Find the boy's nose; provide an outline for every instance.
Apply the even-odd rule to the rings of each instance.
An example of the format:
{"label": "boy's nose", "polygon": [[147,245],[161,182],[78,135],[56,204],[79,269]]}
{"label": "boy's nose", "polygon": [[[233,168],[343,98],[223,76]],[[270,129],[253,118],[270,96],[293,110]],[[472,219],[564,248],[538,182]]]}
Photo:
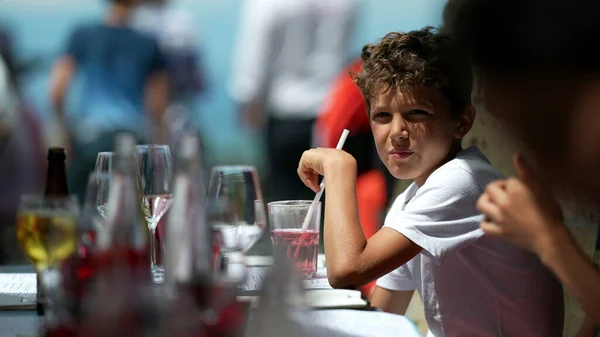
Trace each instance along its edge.
{"label": "boy's nose", "polygon": [[409,135],[408,131],[407,126],[403,118],[397,117],[393,119],[393,124],[390,136],[391,139],[407,139]]}

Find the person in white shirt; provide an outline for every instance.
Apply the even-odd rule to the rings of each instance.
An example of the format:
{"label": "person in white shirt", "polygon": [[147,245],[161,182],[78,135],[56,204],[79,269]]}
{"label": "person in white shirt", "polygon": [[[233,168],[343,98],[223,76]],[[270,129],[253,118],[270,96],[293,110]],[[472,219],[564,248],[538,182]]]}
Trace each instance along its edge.
{"label": "person in white shirt", "polygon": [[4,140],[7,138],[17,119],[17,104],[16,93],[11,83],[8,68],[5,63],[3,58],[0,55],[0,146]]}
{"label": "person in white shirt", "polygon": [[350,36],[354,23],[357,0],[246,0],[243,5],[242,14],[234,57],[230,90],[232,98],[240,107],[244,122],[249,128],[258,131],[266,124],[267,131],[266,142],[269,165],[269,187],[271,200],[282,200],[297,199],[305,190],[294,174],[297,162],[304,150],[311,147],[313,139],[313,126],[317,115],[333,81],[344,65]]}
{"label": "person in white shirt", "polygon": [[305,152],[299,164],[298,173],[304,184],[315,191],[319,190],[318,175],[325,176],[327,192],[325,203],[324,236],[328,278],[334,288],[354,288],[379,278],[372,300],[373,305],[389,312],[403,313],[414,290],[418,290],[424,304],[426,320],[430,329],[429,336],[444,337],[472,336],[485,337],[562,336],[564,308],[562,287],[536,256],[527,251],[500,239],[486,236],[478,226],[484,218],[476,208],[476,202],[488,183],[502,177],[476,147],[462,149],[461,140],[469,131],[476,115],[471,102],[472,78],[470,65],[447,36],[426,28],[408,33],[390,33],[377,44],[364,46],[362,56],[365,68],[354,78],[366,99],[371,127],[379,156],[393,176],[398,179],[410,179],[415,182],[396,199],[387,216],[383,228],[367,240],[362,231],[358,216],[356,197],[356,159],[342,150],[318,148]]}

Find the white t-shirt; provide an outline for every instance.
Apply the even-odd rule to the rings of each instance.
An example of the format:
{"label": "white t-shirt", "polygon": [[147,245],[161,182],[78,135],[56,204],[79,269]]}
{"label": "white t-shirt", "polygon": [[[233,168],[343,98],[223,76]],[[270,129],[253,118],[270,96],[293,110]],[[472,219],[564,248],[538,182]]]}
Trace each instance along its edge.
{"label": "white t-shirt", "polygon": [[386,289],[400,291],[417,289],[424,303],[425,315],[430,331],[429,336],[443,337],[466,336],[488,337],[515,336],[519,337],[562,336],[564,309],[562,287],[536,256],[503,240],[484,235],[479,226],[483,216],[476,210],[476,202],[487,184],[503,176],[492,167],[483,154],[474,146],[460,152],[457,157],[434,171],[420,189],[414,182],[402,195],[398,196],[386,217],[384,226],[396,230],[424,249],[407,263],[379,279],[377,285]]}

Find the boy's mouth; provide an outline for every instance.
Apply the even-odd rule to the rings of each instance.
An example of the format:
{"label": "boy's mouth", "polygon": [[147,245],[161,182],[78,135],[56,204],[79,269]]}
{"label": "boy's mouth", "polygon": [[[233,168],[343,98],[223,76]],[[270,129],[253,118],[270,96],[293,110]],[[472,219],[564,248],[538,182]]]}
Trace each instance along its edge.
{"label": "boy's mouth", "polygon": [[411,151],[413,150],[407,149],[398,148],[391,151],[391,154],[394,159],[405,159],[409,157],[415,152]]}

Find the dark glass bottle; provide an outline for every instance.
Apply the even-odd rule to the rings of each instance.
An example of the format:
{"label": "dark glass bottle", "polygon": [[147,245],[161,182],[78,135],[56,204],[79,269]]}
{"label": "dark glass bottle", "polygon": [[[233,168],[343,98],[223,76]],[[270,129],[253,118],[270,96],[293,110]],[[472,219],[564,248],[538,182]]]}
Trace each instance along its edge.
{"label": "dark glass bottle", "polygon": [[[64,148],[56,147],[52,147],[48,149],[47,162],[48,160],[46,183],[44,195],[47,197],[53,197],[60,198],[69,196],[66,174],[66,156]],[[39,277],[37,283],[37,293],[36,310],[38,315],[44,315],[44,300],[43,287],[41,287]]]}
{"label": "dark glass bottle", "polygon": [[66,175],[66,156],[64,148],[53,147],[48,149],[48,154],[47,158],[48,162],[47,173],[47,177],[44,196],[53,197],[65,197],[69,194]]}

